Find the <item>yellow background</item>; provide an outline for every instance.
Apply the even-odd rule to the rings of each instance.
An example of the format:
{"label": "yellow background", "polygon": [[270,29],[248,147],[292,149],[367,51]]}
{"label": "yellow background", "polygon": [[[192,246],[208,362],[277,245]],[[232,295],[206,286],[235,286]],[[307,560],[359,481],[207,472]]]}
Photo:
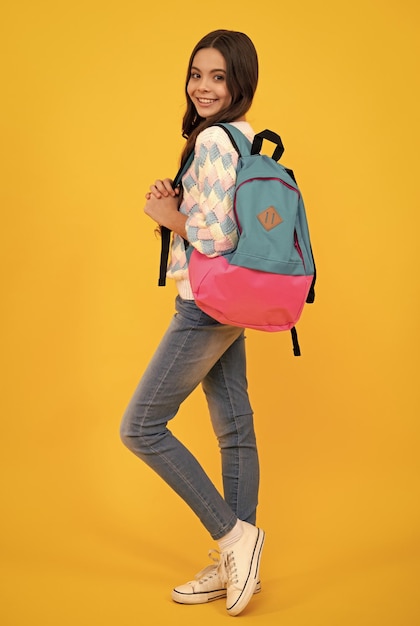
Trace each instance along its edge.
{"label": "yellow background", "polygon": [[[200,37],[216,27],[247,31],[257,46],[261,66],[260,84],[249,120],[257,131],[269,127],[281,134],[287,150],[283,162],[294,169],[304,194],[319,273],[316,304],[306,309],[299,325],[302,358],[292,357],[289,335],[248,332],[249,378],[259,440],[262,480],[258,523],[268,532],[262,574],[263,591],[240,618],[250,623],[289,626],[416,626],[420,623],[419,578],[419,295],[418,264],[419,194],[418,3],[413,0],[296,1],[235,4],[162,1],[158,4],[127,0],[15,1],[2,8],[0,38],[2,65],[1,127],[2,407],[2,481],[0,619],[2,625],[84,626],[192,624],[228,620],[223,602],[185,608],[170,601],[170,590],[206,565],[206,551],[214,545],[186,506],[119,442],[118,428],[124,408],[173,311],[174,287],[156,288],[159,247],[151,223],[142,213],[144,193],[154,178],[174,175],[181,146],[180,127],[184,106],[183,85],[189,53]],[[174,426],[219,485],[219,457],[200,391],[186,402]]]}

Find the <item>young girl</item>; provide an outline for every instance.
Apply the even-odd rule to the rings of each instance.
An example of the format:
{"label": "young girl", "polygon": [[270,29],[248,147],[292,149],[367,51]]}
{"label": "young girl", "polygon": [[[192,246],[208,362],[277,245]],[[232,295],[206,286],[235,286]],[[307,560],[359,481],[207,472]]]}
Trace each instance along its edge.
{"label": "young girl", "polygon": [[[171,179],[157,180],[146,195],[145,213],[159,224],[174,231],[168,275],[175,279],[178,291],[176,313],[137,388],[123,418],[121,433],[124,444],[158,473],[186,502],[218,544],[220,555],[217,564],[208,566],[191,581],[174,589],[171,597],[179,603],[195,605],[226,596],[228,614],[236,615],[243,611],[255,592],[260,591],[259,568],[265,533],[255,526],[259,478],[259,469],[252,410],[247,393],[246,362],[243,329],[218,323],[195,306],[189,281],[184,239],[202,253],[212,257],[233,251],[239,238],[233,212],[233,197],[238,156],[224,130],[213,125],[217,122],[232,122],[252,141],[254,132],[244,118],[251,105],[258,81],[258,61],[254,45],[244,33],[219,29],[208,34],[194,48],[189,63],[186,87],[187,108],[183,121],[183,135],[187,140],[181,159],[183,163],[194,149],[194,161],[182,180],[182,194],[173,189]],[[200,383],[205,394],[213,427],[221,452],[224,496],[220,494],[196,459],[168,429],[167,424],[176,415],[181,404]]]}

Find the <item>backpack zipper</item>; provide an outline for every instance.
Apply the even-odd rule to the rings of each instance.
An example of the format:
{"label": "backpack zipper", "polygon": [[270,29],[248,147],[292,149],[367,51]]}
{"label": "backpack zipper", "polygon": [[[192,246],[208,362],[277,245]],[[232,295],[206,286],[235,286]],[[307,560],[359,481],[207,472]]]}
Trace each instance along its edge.
{"label": "backpack zipper", "polygon": [[256,178],[251,178],[244,181],[238,186],[236,191],[238,191],[240,187],[244,185],[245,184],[252,182],[256,180],[274,180],[279,182],[291,190],[297,193],[297,194],[300,198],[300,194],[299,190],[294,187],[281,179],[276,177],[254,177]]}
{"label": "backpack zipper", "polygon": [[298,240],[297,232],[295,229],[294,234],[294,245],[302,261],[304,269],[306,270],[305,262],[304,259],[302,251]]}

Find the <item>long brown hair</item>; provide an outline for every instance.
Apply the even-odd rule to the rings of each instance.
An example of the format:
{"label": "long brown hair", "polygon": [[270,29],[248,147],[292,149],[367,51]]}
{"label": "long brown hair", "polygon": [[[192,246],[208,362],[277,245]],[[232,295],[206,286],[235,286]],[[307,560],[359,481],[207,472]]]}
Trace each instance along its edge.
{"label": "long brown hair", "polygon": [[[182,136],[187,139],[181,157],[181,164],[185,161],[194,146],[197,135],[207,127],[219,122],[229,122],[243,117],[251,106],[257,85],[258,79],[258,59],[256,50],[250,38],[245,34],[240,32],[227,30],[217,30],[209,33],[200,40],[192,51],[188,66],[185,90],[187,107],[182,124]],[[207,118],[203,118],[199,116],[187,92],[187,88],[190,77],[193,60],[198,51],[205,48],[215,48],[222,54],[225,60],[227,69],[226,80],[228,90],[231,96],[231,102],[229,106],[215,115]]]}

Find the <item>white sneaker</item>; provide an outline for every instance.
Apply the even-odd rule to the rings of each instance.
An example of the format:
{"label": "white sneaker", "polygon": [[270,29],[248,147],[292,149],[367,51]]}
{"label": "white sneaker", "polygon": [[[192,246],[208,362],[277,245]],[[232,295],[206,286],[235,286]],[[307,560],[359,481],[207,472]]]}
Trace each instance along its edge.
{"label": "white sneaker", "polygon": [[[210,550],[209,555],[214,562],[196,574],[195,579],[173,589],[172,594],[172,598],[175,602],[183,604],[198,604],[210,602],[227,596],[227,586],[226,575],[221,570],[220,553],[216,550]],[[261,584],[259,579],[253,593],[259,593],[261,590]],[[217,555],[215,558],[213,554]]]}
{"label": "white sneaker", "polygon": [[229,614],[233,616],[237,615],[244,610],[254,593],[259,579],[259,572],[261,556],[265,535],[264,531],[246,522],[242,522],[243,530],[243,536],[222,553],[220,570],[222,579],[227,581],[227,602],[226,607]]}

